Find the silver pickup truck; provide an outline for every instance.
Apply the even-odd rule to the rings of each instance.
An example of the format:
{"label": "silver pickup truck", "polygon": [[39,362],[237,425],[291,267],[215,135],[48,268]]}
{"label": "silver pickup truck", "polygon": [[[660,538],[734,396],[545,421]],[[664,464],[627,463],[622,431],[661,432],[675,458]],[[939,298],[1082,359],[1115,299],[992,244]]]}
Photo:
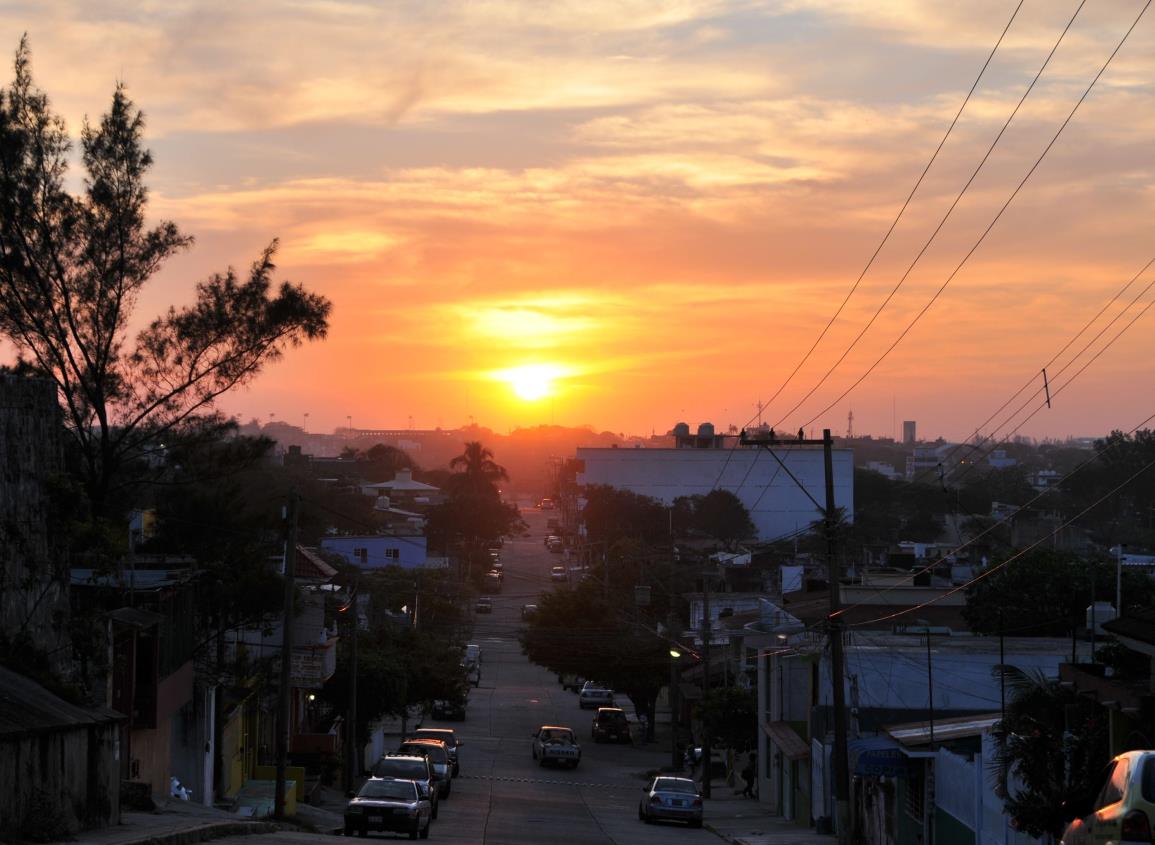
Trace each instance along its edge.
{"label": "silver pickup truck", "polygon": [[573,730],[567,727],[557,726],[542,726],[533,735],[533,757],[542,767],[550,763],[577,768],[581,758],[581,749]]}

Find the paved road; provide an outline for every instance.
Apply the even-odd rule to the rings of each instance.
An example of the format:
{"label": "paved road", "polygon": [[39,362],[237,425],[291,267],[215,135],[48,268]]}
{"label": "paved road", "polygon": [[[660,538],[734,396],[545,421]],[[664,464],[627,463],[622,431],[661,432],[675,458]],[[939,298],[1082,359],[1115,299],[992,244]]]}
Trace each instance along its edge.
{"label": "paved road", "polygon": [[[502,553],[506,576],[502,594],[494,597],[494,612],[478,616],[473,640],[483,645],[483,681],[471,696],[467,720],[454,726],[467,742],[462,751],[462,775],[449,802],[444,805],[433,835],[462,843],[541,845],[550,842],[580,845],[627,843],[642,845],[682,841],[718,841],[710,832],[668,825],[646,826],[636,818],[646,774],[669,761],[664,748],[595,744],[589,736],[593,712],[580,710],[575,693],[562,690],[555,676],[531,663],[522,655],[517,638],[522,607],[550,588],[549,569],[563,559],[545,550],[546,521],[551,512],[523,511],[531,536],[506,543]],[[531,754],[531,733],[543,723],[574,727],[582,744],[582,764],[575,770],[538,767]]]}
{"label": "paved road", "polygon": [[[521,607],[550,588],[549,568],[563,560],[543,547],[549,511],[525,510],[523,516],[530,527],[530,538],[508,542],[501,553],[506,575],[502,594],[495,596],[493,614],[477,616],[474,639],[483,649],[482,684],[471,693],[466,722],[427,723],[454,727],[462,738],[461,773],[431,830],[431,839],[467,845],[658,845],[662,843],[721,841],[712,832],[673,825],[644,825],[636,815],[647,773],[668,762],[668,752],[661,747],[594,744],[589,736],[593,712],[580,710],[575,693],[563,691],[554,676],[524,658],[517,639]],[[539,767],[531,755],[531,734],[541,723],[572,726],[582,742],[583,761],[575,771]],[[257,841],[297,843],[304,834],[286,834],[237,838],[237,845],[257,845]],[[370,838],[393,839],[391,834],[378,834]]]}

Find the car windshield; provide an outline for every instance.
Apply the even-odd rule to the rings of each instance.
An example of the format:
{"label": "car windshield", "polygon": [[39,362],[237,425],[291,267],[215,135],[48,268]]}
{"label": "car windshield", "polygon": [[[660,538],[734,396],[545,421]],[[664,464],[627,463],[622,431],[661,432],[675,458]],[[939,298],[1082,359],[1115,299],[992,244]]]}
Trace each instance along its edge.
{"label": "car windshield", "polygon": [[417,788],[413,782],[404,780],[369,780],[362,787],[358,794],[361,798],[384,799],[391,799],[413,801],[417,800]]}
{"label": "car windshield", "polygon": [[427,779],[428,775],[427,765],[424,761],[393,759],[385,759],[379,761],[374,769],[374,775],[381,777],[389,776],[410,779]]}
{"label": "car windshield", "polygon": [[671,792],[691,794],[697,794],[697,790],[693,781],[686,779],[664,778],[657,778],[654,784],[653,791]]}
{"label": "car windshield", "polygon": [[1141,792],[1144,800],[1155,803],[1155,756],[1149,756],[1142,757]]}
{"label": "car windshield", "polygon": [[572,744],[573,740],[573,735],[571,731],[567,730],[560,730],[554,729],[552,730],[543,730],[540,735],[543,742],[558,742]]}
{"label": "car windshield", "polygon": [[406,743],[401,746],[400,751],[404,753],[410,753],[423,755],[429,757],[432,762],[439,763],[446,763],[447,753],[445,746],[421,743],[416,743],[410,744]]}
{"label": "car windshield", "polygon": [[598,722],[625,722],[626,718],[624,712],[620,711],[603,711],[598,714]]}

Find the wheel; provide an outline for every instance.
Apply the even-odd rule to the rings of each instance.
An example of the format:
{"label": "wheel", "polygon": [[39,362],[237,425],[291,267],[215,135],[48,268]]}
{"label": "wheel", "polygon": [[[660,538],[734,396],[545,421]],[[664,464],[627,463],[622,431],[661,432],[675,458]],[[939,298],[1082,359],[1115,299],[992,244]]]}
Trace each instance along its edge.
{"label": "wheel", "polygon": [[437,802],[433,802],[431,806],[431,819],[436,819],[438,816],[438,812],[439,810]]}
{"label": "wheel", "polygon": [[639,803],[638,812],[638,816],[639,820],[645,820],[645,815],[640,804]]}
{"label": "wheel", "polygon": [[539,759],[539,767],[545,767],[546,763],[546,761],[544,757],[543,757]]}
{"label": "wheel", "polygon": [[641,816],[644,823],[649,824],[653,824],[653,820],[649,815],[648,811],[643,811]]}
{"label": "wheel", "polygon": [[408,837],[410,840],[414,840],[418,839],[419,835],[419,819],[408,832]]}
{"label": "wheel", "polygon": [[368,830],[367,827],[361,827],[358,831],[358,835],[362,838],[366,838],[368,834]]}
{"label": "wheel", "polygon": [[452,787],[451,781],[447,781],[445,789],[442,797],[446,799],[450,796]]}
{"label": "wheel", "polygon": [[344,835],[347,837],[352,837],[354,833],[354,829],[352,825],[346,823],[344,830]]}
{"label": "wheel", "polygon": [[424,829],[419,834],[421,839],[428,839],[430,834],[431,823],[427,823]]}

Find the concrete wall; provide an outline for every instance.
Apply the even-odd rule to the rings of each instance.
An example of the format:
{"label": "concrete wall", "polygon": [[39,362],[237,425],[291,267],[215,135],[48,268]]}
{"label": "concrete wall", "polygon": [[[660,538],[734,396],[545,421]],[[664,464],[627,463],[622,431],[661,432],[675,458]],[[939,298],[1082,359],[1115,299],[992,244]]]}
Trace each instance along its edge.
{"label": "concrete wall", "polygon": [[0,633],[9,638],[22,631],[45,653],[58,677],[69,677],[73,671],[67,630],[69,614],[67,560],[59,533],[50,529],[54,508],[49,487],[63,475],[62,422],[54,385],[49,380],[0,375],[0,526]]}
{"label": "concrete wall", "polygon": [[[585,471],[577,476],[579,485],[604,484],[652,497],[669,506],[679,496],[704,495],[717,487],[734,493],[749,510],[760,540],[771,540],[806,528],[820,517],[815,505],[791,478],[791,473],[819,503],[824,503],[824,465],[822,449],[810,447],[776,448],[775,453],[790,472],[784,471],[778,461],[761,449],[621,449],[577,448],[577,458],[584,463]],[[836,505],[846,510],[848,518],[853,519],[853,458],[851,450],[833,451]]]}
{"label": "concrete wall", "polygon": [[118,730],[115,721],[67,729],[6,737],[0,745],[0,838],[18,830],[27,818],[41,830],[67,831],[74,833],[81,829],[118,824],[120,820],[119,799],[119,764],[114,755]]}

